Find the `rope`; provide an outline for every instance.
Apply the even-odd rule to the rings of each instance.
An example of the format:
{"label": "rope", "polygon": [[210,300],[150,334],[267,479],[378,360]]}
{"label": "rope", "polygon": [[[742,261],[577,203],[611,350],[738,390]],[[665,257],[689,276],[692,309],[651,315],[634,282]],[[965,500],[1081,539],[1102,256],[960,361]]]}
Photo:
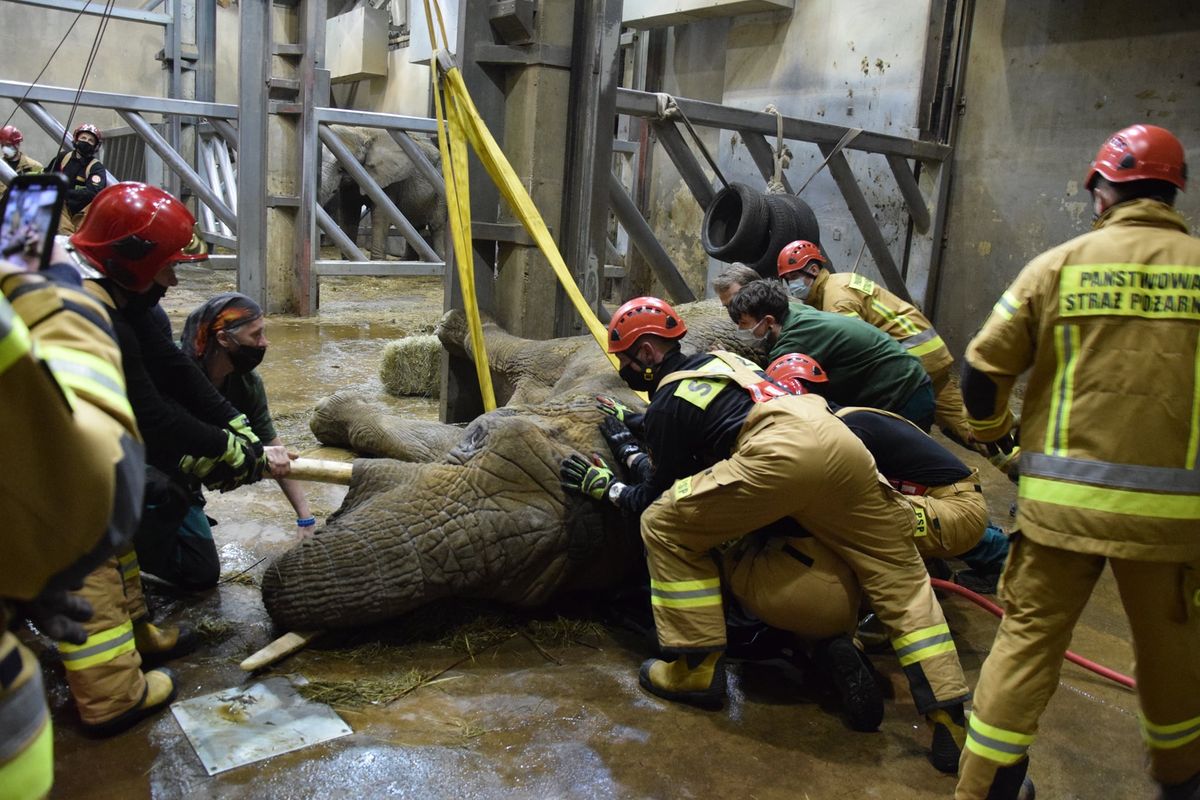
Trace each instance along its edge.
{"label": "rope", "polygon": [[656,93],[656,100],[658,112],[657,118],[660,122],[673,120],[676,115],[683,121],[693,140],[723,186],[728,187],[728,182],[700,138],[683,110],[678,104],[673,96],[666,93]]}
{"label": "rope", "polygon": [[[1004,613],[1001,607],[967,588],[943,579],[931,578],[932,587],[959,595],[996,616],[1002,618]],[[1068,650],[1065,655],[1066,660],[1076,664],[1100,676],[1131,689],[1136,689],[1135,679],[1078,655],[1072,651]]]}
{"label": "rope", "polygon": [[85,6],[76,15],[66,32],[37,75],[30,84],[21,98],[16,103],[13,110],[6,119],[2,127],[8,125],[11,121],[16,112],[23,104],[32,90],[33,86],[37,84],[63,45],[78,21],[82,17]]}
{"label": "rope", "polygon": [[[85,85],[92,69],[108,24],[111,18],[111,12],[116,0],[107,0],[103,14],[87,61],[68,116],[65,128],[68,135],[70,135],[74,117]],[[55,158],[56,163],[65,151],[65,141],[59,143],[59,151]]]}
{"label": "rope", "polygon": [[864,131],[860,128],[850,128],[845,133],[814,171],[804,182],[795,194],[800,195],[808,185],[824,168],[832,158],[836,155],[854,139]]}
{"label": "rope", "polygon": [[783,172],[790,164],[792,156],[791,151],[784,142],[783,135],[783,116],[774,104],[769,104],[764,108],[764,113],[770,113],[776,115],[777,138],[776,147],[773,154],[774,168],[773,178],[767,181],[766,194],[786,194],[788,190],[783,181]]}

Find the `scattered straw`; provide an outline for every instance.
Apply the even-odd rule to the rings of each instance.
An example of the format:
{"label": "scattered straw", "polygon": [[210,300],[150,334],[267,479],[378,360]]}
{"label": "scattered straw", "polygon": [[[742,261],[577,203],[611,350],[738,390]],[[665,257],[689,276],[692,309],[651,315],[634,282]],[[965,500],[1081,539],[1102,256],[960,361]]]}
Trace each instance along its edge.
{"label": "scattered straw", "polygon": [[404,672],[390,673],[382,676],[357,678],[345,680],[312,680],[298,687],[299,694],[308,699],[336,707],[357,708],[367,705],[386,705],[429,683],[437,674],[426,671],[411,669]]}
{"label": "scattered straw", "polygon": [[195,624],[195,631],[206,643],[211,644],[222,641],[232,636],[238,626],[232,621],[218,617],[207,615],[197,620]]}
{"label": "scattered straw", "polygon": [[236,573],[222,575],[219,584],[223,585],[228,584],[233,584],[249,586],[257,588],[260,584],[259,579],[255,576],[247,572],[244,571]]}
{"label": "scattered straw", "polygon": [[408,336],[389,343],[382,350],[380,362],[380,379],[388,393],[395,396],[437,397],[439,393],[441,344],[437,337],[432,335]]}

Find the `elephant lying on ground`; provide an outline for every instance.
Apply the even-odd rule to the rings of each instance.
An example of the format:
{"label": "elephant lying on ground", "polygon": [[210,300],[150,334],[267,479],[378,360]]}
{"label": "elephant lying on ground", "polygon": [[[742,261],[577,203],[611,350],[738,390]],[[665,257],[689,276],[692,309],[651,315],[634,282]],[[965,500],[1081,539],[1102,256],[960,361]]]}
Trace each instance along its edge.
{"label": "elephant lying on ground", "polygon": [[[575,451],[609,453],[597,428],[602,418],[592,398],[599,393],[612,394],[634,408],[644,406],[622,382],[590,336],[540,342],[518,339],[492,324],[485,326],[485,340],[492,371],[513,390],[508,405],[475,419],[466,428],[390,417],[372,402],[344,390],[320,403],[311,425],[320,440],[383,458],[357,460],[347,499],[319,535],[297,545],[268,568],[262,583],[264,604],[277,625],[293,629],[328,629],[382,622],[442,598],[486,599],[523,607],[539,606],[562,592],[613,585],[642,569],[642,547],[636,524],[609,506],[566,494],[558,481],[560,461]],[[738,348],[728,316],[715,301],[680,306],[690,331],[682,343],[688,353],[713,347]],[[452,311],[442,322],[438,333],[447,348],[462,353],[468,349],[462,316]]]}
{"label": "elephant lying on ground", "polygon": [[[333,124],[329,129],[337,135],[418,232],[427,231],[425,237],[435,251],[444,258],[447,209],[444,195],[416,168],[408,155],[386,130]],[[373,205],[359,186],[351,179],[329,149],[323,146],[318,203],[327,207],[337,194],[337,202],[330,212],[352,241],[356,240],[363,205]],[[385,258],[390,224],[386,216],[371,210],[370,258],[378,260]],[[423,138],[399,132],[413,142],[435,168],[440,168],[440,154],[436,145]]]}

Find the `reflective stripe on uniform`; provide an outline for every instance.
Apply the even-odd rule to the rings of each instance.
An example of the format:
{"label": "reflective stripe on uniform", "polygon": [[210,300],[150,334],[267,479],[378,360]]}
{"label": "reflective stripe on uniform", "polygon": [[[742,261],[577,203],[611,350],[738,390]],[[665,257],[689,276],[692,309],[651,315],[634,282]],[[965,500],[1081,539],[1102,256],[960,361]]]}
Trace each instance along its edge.
{"label": "reflective stripe on uniform", "polygon": [[945,343],[935,329],[931,328],[899,341],[901,345],[913,356],[920,357],[945,347]]}
{"label": "reflective stripe on uniform", "polygon": [[1019,308],[1019,303],[1016,297],[1009,291],[1005,291],[997,302],[993,308],[993,312],[1005,320],[1010,320]]}
{"label": "reflective stripe on uniform", "polygon": [[91,636],[81,645],[74,645],[60,642],[57,646],[65,668],[72,671],[84,669],[110,661],[125,653],[136,649],[132,622],[128,620],[119,626],[101,631]]}
{"label": "reflective stripe on uniform", "polygon": [[651,579],[651,601],[652,605],[670,608],[686,608],[721,605],[721,591],[719,578],[685,581],[658,581]]}
{"label": "reflective stripe on uniform", "polygon": [[872,299],[871,304],[872,308],[884,319],[888,322],[898,325],[904,333],[911,335],[916,335],[922,332],[920,329],[905,313],[897,313],[876,299]]}
{"label": "reflective stripe on uniform", "polygon": [[1190,469],[1124,464],[1061,456],[1024,452],[1021,462],[1021,475],[1061,479],[1101,486],[1139,491],[1200,495],[1200,470]]}
{"label": "reflective stripe on uniform", "polygon": [[1190,433],[1185,465],[1192,469],[1197,469],[1200,465],[1198,459],[1200,448],[1200,346],[1197,346],[1195,352],[1195,366],[1193,376],[1193,388],[1192,392],[1193,400],[1190,422]]}
{"label": "reflective stripe on uniform", "polygon": [[94,398],[109,407],[129,416],[134,416],[126,395],[124,377],[112,363],[86,352],[69,348],[55,346],[43,349],[42,354],[59,382],[85,397]]}
{"label": "reflective stripe on uniform", "polygon": [[38,732],[47,723],[48,711],[44,697],[42,675],[40,669],[34,669],[24,683],[0,696],[0,729],[3,733],[0,737],[0,764],[10,761],[33,740]]}
{"label": "reflective stripe on uniform", "polygon": [[53,780],[53,727],[48,719],[33,742],[8,763],[0,762],[0,795],[6,794],[5,790],[11,787],[20,793],[16,797],[44,797],[49,793]]}
{"label": "reflective stripe on uniform", "polygon": [[1139,718],[1144,739],[1148,747],[1159,749],[1172,749],[1184,746],[1200,738],[1200,717],[1165,725],[1160,725],[1150,722],[1143,714],[1139,713]]}
{"label": "reflective stripe on uniform", "polygon": [[1009,413],[1007,407],[996,416],[982,420],[978,420],[968,416],[967,421],[968,427],[977,432],[984,433],[1004,427],[1008,425]]}
{"label": "reflective stripe on uniform", "polygon": [[123,581],[127,581],[133,578],[140,576],[140,566],[136,552],[132,550],[118,557],[118,561]]}
{"label": "reflective stripe on uniform", "polygon": [[929,531],[929,524],[925,509],[919,506],[913,505],[912,508],[916,516],[917,522],[914,532],[914,538],[919,538],[928,535]]}
{"label": "reflective stripe on uniform", "polygon": [[1138,516],[1159,519],[1200,520],[1200,496],[1192,495],[1154,493],[1062,482],[1058,480],[1036,477],[1023,470],[1018,487],[1018,495],[1020,499],[1101,512]]}
{"label": "reflective stripe on uniform", "polygon": [[12,364],[29,352],[31,346],[29,332],[22,319],[18,316],[6,300],[0,300],[0,374],[4,373]]}
{"label": "reflective stripe on uniform", "polygon": [[1080,347],[1080,332],[1077,325],[1063,325],[1056,330],[1054,339],[1057,365],[1053,386],[1045,443],[1045,452],[1055,455],[1065,455],[1069,432],[1069,417],[1073,398],[1075,369],[1077,364]]}
{"label": "reflective stripe on uniform", "polygon": [[892,644],[898,658],[900,666],[904,667],[941,654],[955,651],[955,646],[948,625],[943,623],[934,626],[918,630],[893,640]]}
{"label": "reflective stripe on uniform", "polygon": [[965,747],[977,755],[1003,765],[1016,764],[1023,759],[1034,739],[1034,735],[1005,730],[982,722],[976,714],[972,714],[969,719]]}

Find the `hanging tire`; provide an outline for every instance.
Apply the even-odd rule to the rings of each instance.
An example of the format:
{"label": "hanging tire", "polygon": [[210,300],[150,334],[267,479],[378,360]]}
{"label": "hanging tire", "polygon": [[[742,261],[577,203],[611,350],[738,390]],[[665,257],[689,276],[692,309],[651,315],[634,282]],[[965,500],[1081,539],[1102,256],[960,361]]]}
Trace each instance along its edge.
{"label": "hanging tire", "polygon": [[709,256],[726,262],[741,261],[755,258],[761,253],[768,235],[769,214],[763,194],[743,184],[735,182],[720,190],[704,213],[701,234],[702,245]]}
{"label": "hanging tire", "polygon": [[800,239],[804,239],[820,245],[819,225],[809,205],[799,198],[789,194],[772,194],[765,197],[769,218],[769,235],[764,247],[753,261],[747,263],[765,278],[776,278],[778,253],[790,242]]}

